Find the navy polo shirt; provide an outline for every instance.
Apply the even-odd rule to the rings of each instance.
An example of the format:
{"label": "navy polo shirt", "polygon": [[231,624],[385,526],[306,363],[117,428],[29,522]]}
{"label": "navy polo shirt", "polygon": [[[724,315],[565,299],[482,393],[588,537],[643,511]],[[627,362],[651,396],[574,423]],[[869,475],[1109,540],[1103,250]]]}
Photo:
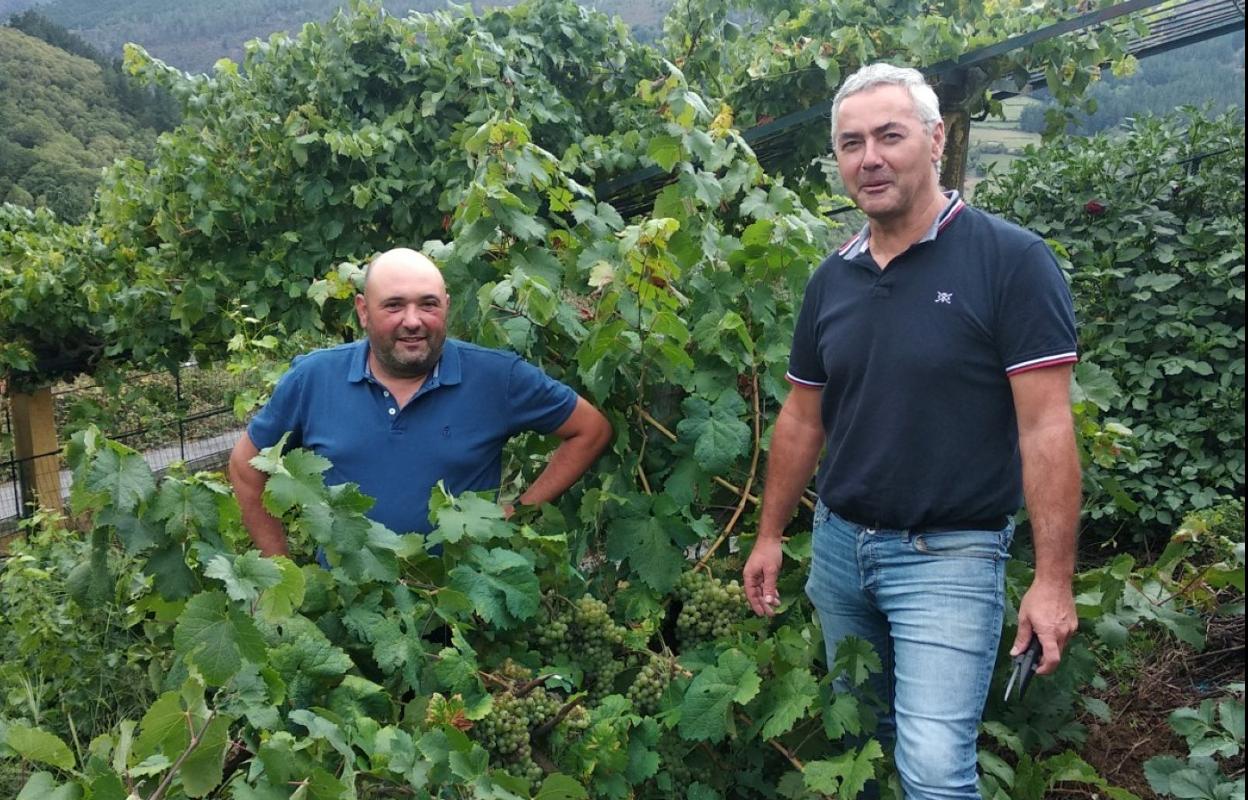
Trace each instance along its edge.
{"label": "navy polo shirt", "polygon": [[441,479],[453,495],[466,491],[496,490],[500,486],[502,448],[509,437],[525,430],[550,434],[570,417],[578,400],[574,391],[513,354],[447,338],[440,360],[419,390],[400,410],[389,392],[371,374],[368,365],[367,339],[298,356],[276,387],[271,398],[248,426],[248,435],[259,449],[273,445],[289,430],[289,445],[310,449],[333,462],[325,477],[328,485],[353,482],[377,501],[367,516],[396,532],[429,532],[428,504],[431,488]]}
{"label": "navy polo shirt", "polygon": [[817,492],[826,506],[842,517],[871,527],[908,530],[1002,527],[1023,501],[1017,426],[1009,377],[1022,371],[1073,362],[1077,357],[1073,302],[1065,279],[1045,242],[1033,233],[969,206],[952,192],[948,204],[925,237],[880,270],[870,255],[867,228],[821,264],[810,278],[796,325],[788,377],[795,384],[821,388],[821,415],[827,447],[817,478]]}

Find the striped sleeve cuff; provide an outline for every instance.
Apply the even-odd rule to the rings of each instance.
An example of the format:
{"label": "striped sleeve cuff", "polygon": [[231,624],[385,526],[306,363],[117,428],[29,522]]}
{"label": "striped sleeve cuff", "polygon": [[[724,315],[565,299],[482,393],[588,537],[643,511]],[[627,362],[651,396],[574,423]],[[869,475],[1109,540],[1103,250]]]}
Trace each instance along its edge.
{"label": "striped sleeve cuff", "polygon": [[786,372],[786,378],[792,385],[815,388],[822,388],[826,382],[815,382],[799,378],[795,376],[790,372]]}
{"label": "striped sleeve cuff", "polygon": [[1006,374],[1010,376],[1031,370],[1078,362],[1078,356],[1076,352],[1067,352],[1023,361],[1007,367]]}

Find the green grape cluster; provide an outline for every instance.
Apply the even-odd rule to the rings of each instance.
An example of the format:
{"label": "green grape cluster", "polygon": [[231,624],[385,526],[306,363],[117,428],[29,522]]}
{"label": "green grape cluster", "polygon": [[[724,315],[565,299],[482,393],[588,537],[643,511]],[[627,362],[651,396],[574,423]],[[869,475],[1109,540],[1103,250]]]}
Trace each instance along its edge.
{"label": "green grape cluster", "polygon": [[585,687],[592,704],[611,692],[615,679],[624,667],[624,660],[620,657],[626,631],[611,618],[607,605],[597,598],[585,594],[569,606],[562,606],[552,613],[548,622],[535,636],[535,643],[541,652],[559,659],[564,658],[580,664],[585,673]]}
{"label": "green grape cluster", "polygon": [[699,571],[692,571],[682,574],[677,586],[677,595],[683,604],[676,621],[677,633],[683,645],[696,644],[731,635],[736,625],[745,619],[748,607],[743,589],[735,579],[727,583]]}
{"label": "green grape cluster", "polygon": [[587,709],[580,704],[570,709],[563,719],[556,725],[555,730],[565,740],[573,738],[588,729],[591,724],[591,716]]}
{"label": "green grape cluster", "polygon": [[493,707],[489,715],[475,724],[473,728],[477,738],[486,749],[507,761],[523,760],[531,756],[530,726],[528,705],[523,698],[517,698],[509,693],[495,695]]}
{"label": "green grape cluster", "polygon": [[652,657],[642,668],[628,690],[626,695],[640,715],[651,715],[657,711],[662,697],[671,681],[672,673],[672,665],[666,659],[659,657]]}
{"label": "green grape cluster", "polygon": [[505,769],[508,773],[536,784],[544,778],[545,774],[541,767],[529,756],[512,762],[506,765]]}
{"label": "green grape cluster", "polygon": [[[491,754],[499,759],[509,773],[533,781],[543,778],[543,771],[532,758],[532,732],[557,716],[564,702],[560,695],[541,686],[536,686],[523,696],[517,696],[510,691],[495,695],[491,713],[484,719],[475,724],[473,729],[477,739]],[[504,665],[502,672],[516,679],[527,678],[532,674],[523,668],[511,669]]]}
{"label": "green grape cluster", "polygon": [[549,691],[540,686],[533,689],[523,700],[527,707],[527,712],[530,725],[535,728],[543,725],[556,716],[563,704],[563,700],[560,695]]}
{"label": "green grape cluster", "polygon": [[690,795],[689,789],[695,782],[711,787],[722,786],[724,776],[722,770],[706,755],[705,748],[681,739],[673,732],[667,732],[661,736],[656,748],[660,761],[658,774],[646,783],[651,792],[642,792],[642,797],[684,798]]}

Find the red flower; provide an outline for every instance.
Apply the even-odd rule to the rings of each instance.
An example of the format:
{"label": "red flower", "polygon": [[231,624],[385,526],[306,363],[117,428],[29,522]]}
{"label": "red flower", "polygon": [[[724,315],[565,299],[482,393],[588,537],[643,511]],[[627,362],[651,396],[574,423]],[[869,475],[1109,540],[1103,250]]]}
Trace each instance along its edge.
{"label": "red flower", "polygon": [[1108,207],[1096,200],[1090,200],[1085,204],[1084,208],[1087,213],[1094,216],[1099,216],[1105,213]]}

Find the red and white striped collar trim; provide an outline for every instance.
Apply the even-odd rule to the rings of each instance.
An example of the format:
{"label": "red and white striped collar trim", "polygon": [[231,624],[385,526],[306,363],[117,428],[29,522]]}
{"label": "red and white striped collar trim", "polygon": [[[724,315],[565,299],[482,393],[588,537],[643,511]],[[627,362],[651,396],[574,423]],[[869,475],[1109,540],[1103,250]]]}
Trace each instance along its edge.
{"label": "red and white striped collar trim", "polygon": [[[943,193],[948,200],[946,205],[919,242],[935,240],[938,234],[943,231],[967,205],[956,189]],[[862,227],[856,235],[838,249],[837,254],[847,260],[855,258],[867,250],[869,246],[870,223]]]}

